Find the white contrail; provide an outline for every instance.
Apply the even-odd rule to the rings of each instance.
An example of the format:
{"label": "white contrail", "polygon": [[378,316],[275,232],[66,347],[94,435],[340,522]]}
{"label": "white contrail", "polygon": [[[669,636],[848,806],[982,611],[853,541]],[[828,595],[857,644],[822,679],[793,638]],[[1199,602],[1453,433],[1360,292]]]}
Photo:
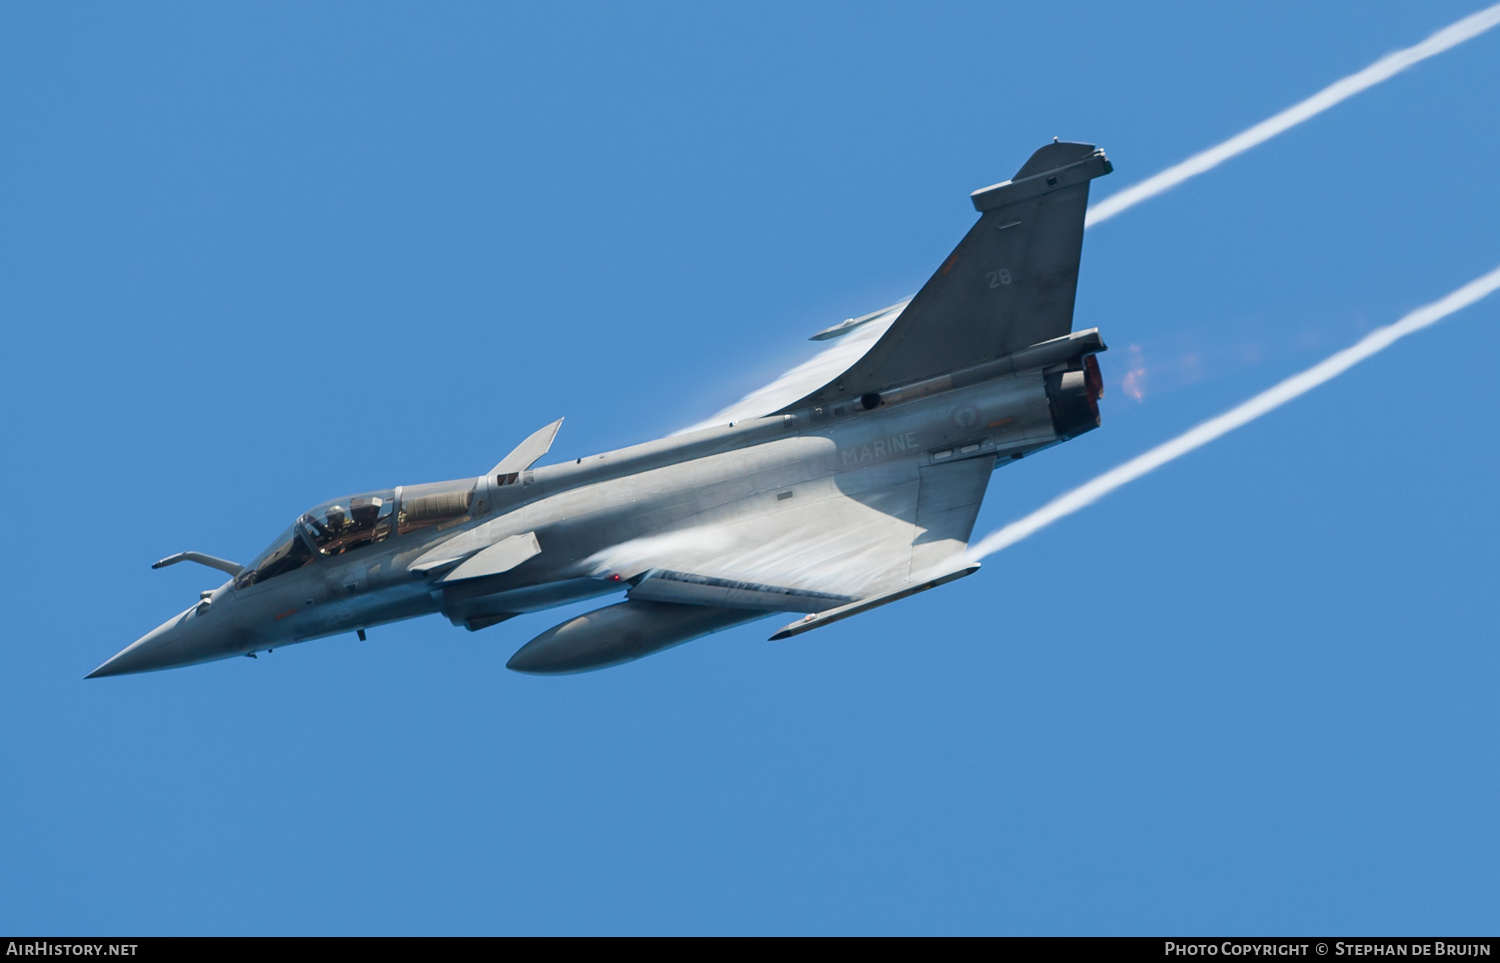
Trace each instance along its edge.
{"label": "white contrail", "polygon": [[1414,311],[1393,324],[1375,330],[1355,344],[1307,370],[1289,378],[1223,414],[1201,424],[1061,496],[1031,514],[996,531],[970,547],[968,554],[974,561],[1011,546],[1052,523],[1082,509],[1137,478],[1252,421],[1328,381],[1404,337],[1426,327],[1500,289],[1500,266],[1437,301]]}
{"label": "white contrail", "polygon": [[1500,4],[1496,4],[1440,30],[1418,44],[1386,55],[1361,71],[1339,80],[1303,101],[1227,140],[1147,179],[1107,198],[1087,211],[1086,226],[1097,224],[1220,164],[1256,146],[1417,63],[1452,48],[1500,24]]}

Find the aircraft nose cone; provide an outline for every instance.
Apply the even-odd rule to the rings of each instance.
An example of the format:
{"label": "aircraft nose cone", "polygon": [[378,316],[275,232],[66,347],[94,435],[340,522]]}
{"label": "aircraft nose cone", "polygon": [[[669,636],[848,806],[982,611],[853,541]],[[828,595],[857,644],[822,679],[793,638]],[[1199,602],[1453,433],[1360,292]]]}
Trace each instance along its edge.
{"label": "aircraft nose cone", "polygon": [[190,609],[159,626],[109,659],[85,677],[94,678],[134,673],[169,667],[191,661],[186,652],[186,641],[181,626],[191,611]]}

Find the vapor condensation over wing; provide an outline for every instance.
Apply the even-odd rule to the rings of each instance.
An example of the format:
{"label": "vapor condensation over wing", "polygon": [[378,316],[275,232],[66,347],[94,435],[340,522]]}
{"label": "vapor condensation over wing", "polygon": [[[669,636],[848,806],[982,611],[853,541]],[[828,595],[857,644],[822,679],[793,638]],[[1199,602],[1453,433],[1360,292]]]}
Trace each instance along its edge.
{"label": "vapor condensation over wing", "polygon": [[1124,485],[1252,421],[1328,381],[1408,335],[1432,325],[1500,288],[1500,266],[1438,301],[1418,309],[1393,324],[1374,331],[1349,348],[1251,398],[1240,405],[1152,449],[1056,499],[1031,514],[996,531],[969,547],[969,558],[977,560],[1001,550],[1095,502]]}
{"label": "vapor condensation over wing", "polygon": [[784,373],[772,382],[754,391],[705,420],[683,429],[677,433],[726,424],[732,421],[762,416],[785,406],[821,387],[853,366],[900,316],[900,310],[891,310],[835,340],[830,347],[820,351],[809,359]]}
{"label": "vapor condensation over wing", "polygon": [[[1338,81],[1309,98],[1223,142],[1110,197],[1089,209],[1085,226],[1100,223],[1262,143],[1415,64],[1461,44],[1500,23],[1500,4],[1496,4],[1438,31],[1420,43],[1383,57],[1368,67]],[[895,311],[857,329],[771,382],[703,421],[681,430],[688,431],[768,414],[816,389],[857,362],[899,315]]]}
{"label": "vapor condensation over wing", "polygon": [[1211,148],[1107,198],[1090,209],[1086,217],[1086,226],[1095,225],[1217,166],[1416,64],[1477,36],[1500,23],[1500,3],[1444,27],[1419,44],[1389,54],[1360,71],[1339,80],[1303,101]]}

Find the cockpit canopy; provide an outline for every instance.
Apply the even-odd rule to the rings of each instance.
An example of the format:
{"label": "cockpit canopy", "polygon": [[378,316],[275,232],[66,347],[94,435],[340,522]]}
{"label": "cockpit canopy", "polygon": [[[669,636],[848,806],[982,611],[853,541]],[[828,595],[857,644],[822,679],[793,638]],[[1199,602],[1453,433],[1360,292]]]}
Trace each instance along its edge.
{"label": "cockpit canopy", "polygon": [[390,490],[338,499],[317,506],[305,513],[235,578],[237,588],[245,588],[305,566],[320,556],[334,556],[383,540],[390,535],[396,493]]}
{"label": "cockpit canopy", "polygon": [[384,540],[390,534],[392,513],[395,503],[395,493],[389,491],[351,497],[322,504],[301,516],[299,522],[319,553],[326,556],[333,556]]}
{"label": "cockpit canopy", "polygon": [[432,526],[442,530],[467,522],[476,484],[473,478],[401,488],[347,497],[323,503],[306,512],[235,578],[236,588],[245,588],[300,568],[323,556],[337,556],[384,540],[392,534],[394,521],[401,534]]}

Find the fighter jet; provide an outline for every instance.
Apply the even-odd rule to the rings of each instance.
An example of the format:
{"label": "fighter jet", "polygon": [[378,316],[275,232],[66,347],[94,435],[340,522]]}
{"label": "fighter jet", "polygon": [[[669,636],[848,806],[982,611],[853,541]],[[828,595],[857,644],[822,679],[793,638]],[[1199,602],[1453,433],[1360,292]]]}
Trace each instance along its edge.
{"label": "fighter jet", "polygon": [[1098,427],[1102,382],[1095,355],[1106,349],[1096,329],[1071,331],[1090,180],[1113,169],[1094,145],[1053,141],[1035,152],[1010,180],[972,192],[978,221],[910,301],[821,331],[814,340],[846,339],[862,329],[871,346],[835,376],[777,408],[616,451],[538,467],[562,421],[542,427],[479,477],[412,485],[332,499],[304,512],[247,565],[191,551],[161,559],[154,568],[189,561],[223,571],[230,579],[95,669],[89,678],[191,665],[340,634],[435,612],[474,632],[526,613],[623,592],[624,599],[556,625],[519,647],[506,665],[523,673],[568,673],[611,666],[778,612],[797,616],[770,638],[795,636],[971,574],[980,567],[965,552],[992,471]]}

